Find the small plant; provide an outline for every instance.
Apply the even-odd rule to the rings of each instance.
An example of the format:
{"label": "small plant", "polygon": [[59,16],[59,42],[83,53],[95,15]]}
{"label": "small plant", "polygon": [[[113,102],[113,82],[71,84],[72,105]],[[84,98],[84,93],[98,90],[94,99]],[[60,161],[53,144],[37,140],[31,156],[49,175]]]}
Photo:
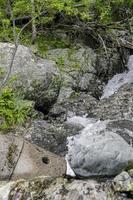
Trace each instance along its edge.
{"label": "small plant", "polygon": [[17,125],[23,124],[30,116],[31,115],[31,111],[33,107],[33,103],[30,101],[24,100],[19,97],[12,89],[8,88],[3,88],[5,89],[2,89],[0,97],[0,130],[7,130],[13,128]]}
{"label": "small plant", "polygon": [[62,57],[58,57],[56,60],[56,64],[57,64],[60,70],[62,70],[64,67],[65,63],[65,59]]}

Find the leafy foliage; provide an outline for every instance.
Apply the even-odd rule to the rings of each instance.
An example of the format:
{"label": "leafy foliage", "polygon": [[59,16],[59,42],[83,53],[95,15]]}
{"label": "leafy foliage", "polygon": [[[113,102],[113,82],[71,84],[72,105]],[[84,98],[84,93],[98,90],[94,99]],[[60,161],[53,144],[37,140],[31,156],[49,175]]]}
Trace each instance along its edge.
{"label": "leafy foliage", "polygon": [[16,94],[12,89],[8,88],[4,88],[2,91],[0,98],[0,129],[2,130],[9,129],[15,127],[15,126],[23,123],[27,120],[31,113],[32,107],[33,109],[33,104],[31,101],[27,101],[22,99],[17,95]]}
{"label": "leafy foliage", "polygon": [[[35,10],[33,13],[32,8],[31,0],[1,0],[0,3],[0,39],[6,41],[11,41],[13,37],[12,34],[12,19],[11,17],[10,8],[11,7],[13,14],[14,19],[24,19],[24,17],[26,17],[30,19],[33,14],[36,19],[35,22],[38,29],[42,31],[44,27],[50,23],[52,23],[56,17],[56,16],[60,14],[63,18],[68,17],[74,17],[73,20],[79,19],[82,21],[94,21],[100,23],[107,23],[123,20],[129,17],[132,17],[133,13],[133,0],[32,0],[34,3]],[[17,24],[17,29],[22,28],[23,24],[27,21],[23,21],[19,20],[21,21]],[[10,2],[10,7],[8,3],[8,2]],[[27,28],[30,29],[30,27]]]}

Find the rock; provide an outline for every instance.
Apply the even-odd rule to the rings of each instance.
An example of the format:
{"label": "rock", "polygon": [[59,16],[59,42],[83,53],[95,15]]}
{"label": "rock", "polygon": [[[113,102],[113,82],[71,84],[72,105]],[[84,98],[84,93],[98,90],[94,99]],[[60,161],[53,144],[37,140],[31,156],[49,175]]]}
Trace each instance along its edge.
{"label": "rock", "polygon": [[66,168],[65,159],[43,149],[31,144],[30,143],[25,141],[21,138],[16,137],[12,136],[0,135],[0,142],[1,140],[0,147],[1,148],[0,155],[1,162],[0,165],[0,180],[15,180],[23,178],[28,179],[38,176],[43,176],[41,175],[48,176],[59,177],[64,175],[66,172]]}
{"label": "rock", "polygon": [[133,192],[133,178],[130,177],[128,173],[123,171],[123,172],[114,178],[113,183],[113,188],[115,192]]}
{"label": "rock", "polygon": [[[94,51],[90,48],[86,46],[79,47],[71,49],[59,49],[49,50],[47,53],[47,58],[56,61],[57,65],[61,72],[62,77],[62,81],[63,87],[67,88],[71,88],[76,91],[81,91],[88,92],[94,96],[95,98],[96,94],[95,94],[96,92],[98,97],[99,97],[103,88],[103,83],[96,74],[96,55]],[[95,83],[95,87],[93,87],[94,85]]]}
{"label": "rock", "polygon": [[130,120],[122,119],[120,120],[115,120],[109,121],[109,123],[107,125],[107,129],[110,130],[114,130],[112,131],[120,135],[127,143],[133,147],[133,120]]}
{"label": "rock", "polygon": [[81,177],[108,176],[114,176],[120,173],[122,170],[130,168],[131,170],[133,167],[133,148],[120,136],[111,130],[110,131],[106,129],[107,123],[109,122],[105,121],[100,121],[94,122],[92,121],[87,125],[85,129],[83,129],[81,133],[72,137],[68,138],[68,153],[67,157],[71,167],[77,176]]}
{"label": "rock", "polygon": [[124,119],[131,120],[133,116],[133,84],[127,84],[123,86],[116,92],[118,93],[113,94],[113,95],[106,99],[102,99],[95,107],[92,107],[88,113],[89,117],[97,118],[100,119],[105,120],[109,119],[113,120]]}
{"label": "rock", "polygon": [[128,173],[133,179],[133,169],[130,169],[128,172]]}
{"label": "rock", "polygon": [[[107,81],[112,78],[112,76],[118,73],[125,71],[126,67],[125,65],[127,62],[129,54],[129,52],[121,48],[118,52],[118,49],[116,48],[110,47],[112,48],[107,48],[107,54],[109,55],[106,55],[105,50],[104,52],[101,48],[97,54],[96,66],[97,74],[99,74],[100,77],[104,79],[104,81]],[[123,59],[120,57],[123,56]]]}
{"label": "rock", "polygon": [[94,73],[96,72],[95,67],[96,55],[94,51],[90,48],[86,46],[82,46],[82,47],[75,48],[69,49],[71,48],[61,49],[55,49],[47,51],[47,58],[51,60],[55,60],[59,68],[64,72],[71,73],[73,69],[73,71],[78,71],[81,69],[84,73],[86,72],[95,74]]}
{"label": "rock", "polygon": [[84,74],[81,78],[81,79],[79,83],[79,89],[82,91],[88,91],[89,90],[89,86],[92,84],[90,84],[93,79],[94,79],[94,75],[91,73],[89,73],[91,74],[88,73]]}
{"label": "rock", "polygon": [[16,166],[12,177],[12,180],[20,179],[23,178],[28,179],[39,176],[47,176],[58,177],[63,176],[66,172],[66,166],[65,159],[45,150],[31,144],[27,142],[25,142],[24,145],[23,150]]}
{"label": "rock", "polygon": [[[104,200],[127,200],[127,198],[123,197],[119,194],[115,193],[114,192],[111,188],[111,184],[106,181],[107,182],[98,182],[94,180],[69,180],[61,178],[43,177],[39,177],[33,179],[29,181],[22,180],[15,182],[11,182],[4,185],[0,187],[0,200],[5,200],[6,197],[6,199],[15,200],[17,196],[17,200],[22,200],[26,199],[31,200],[33,199],[38,200],[45,200],[43,199],[52,200]],[[131,200],[131,198],[128,198],[128,200]]]}
{"label": "rock", "polygon": [[59,155],[65,155],[67,151],[67,144],[66,146],[67,141],[67,137],[73,135],[77,134],[83,127],[79,125],[74,125],[67,123],[68,122],[62,124],[60,123],[51,124],[46,121],[42,120],[36,120],[32,122],[30,126],[26,131],[25,138],[26,139],[31,142],[35,144],[40,147]]}
{"label": "rock", "polygon": [[[35,101],[36,105],[37,108],[45,113],[49,110],[50,106],[56,101],[58,94],[60,86],[60,76],[59,71],[56,66],[55,62],[53,61],[48,60],[39,58],[34,55],[29,48],[21,45],[19,45],[12,68],[11,77],[16,78],[14,79],[12,87],[13,87],[18,90],[22,93],[25,94],[25,98]],[[3,72],[7,72],[8,69],[11,61],[14,50],[14,45],[9,43],[0,43],[0,67],[5,71]]]}
{"label": "rock", "polygon": [[0,180],[10,179],[10,177],[11,177],[15,167],[19,158],[19,156],[21,152],[23,144],[23,140],[24,139],[20,140],[16,137],[0,135]]}
{"label": "rock", "polygon": [[[64,120],[65,121],[67,117],[71,117],[76,115],[81,116],[86,115],[87,112],[89,112],[89,110],[97,104],[98,100],[90,95],[91,94],[81,92],[77,92],[73,91],[67,98],[61,98],[55,103],[53,107],[50,111],[48,115],[49,119],[55,119],[60,122],[62,122],[63,118]],[[65,93],[65,90],[64,91]],[[60,95],[59,96],[60,98]]]}

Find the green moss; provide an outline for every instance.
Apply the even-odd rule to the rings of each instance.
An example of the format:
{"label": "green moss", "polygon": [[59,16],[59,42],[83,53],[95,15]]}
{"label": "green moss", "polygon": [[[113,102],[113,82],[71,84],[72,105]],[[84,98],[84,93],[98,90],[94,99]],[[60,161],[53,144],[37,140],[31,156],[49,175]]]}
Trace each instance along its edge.
{"label": "green moss", "polygon": [[0,79],[2,79],[3,78],[5,74],[5,70],[1,67],[0,68]]}
{"label": "green moss", "polygon": [[9,168],[12,168],[14,165],[14,155],[17,149],[17,145],[16,145],[12,143],[9,147],[8,149],[7,158],[7,163]]}
{"label": "green moss", "polygon": [[49,86],[49,90],[52,89],[59,90],[60,87],[62,82],[61,83],[61,79],[60,76],[57,76],[53,77],[50,85]]}
{"label": "green moss", "polygon": [[63,57],[59,57],[55,60],[57,65],[61,72],[62,71],[63,71],[65,64],[65,58]]}
{"label": "green moss", "polygon": [[77,99],[80,95],[81,94],[77,92],[73,92],[70,96],[69,99],[71,100],[73,100]]}

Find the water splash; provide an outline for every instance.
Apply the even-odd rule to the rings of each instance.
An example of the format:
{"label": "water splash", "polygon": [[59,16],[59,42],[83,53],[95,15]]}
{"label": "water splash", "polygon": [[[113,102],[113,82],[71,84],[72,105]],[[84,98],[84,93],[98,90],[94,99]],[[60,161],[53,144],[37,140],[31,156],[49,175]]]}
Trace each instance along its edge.
{"label": "water splash", "polygon": [[105,86],[102,97],[101,98],[101,99],[106,98],[107,98],[112,95],[116,92],[117,92],[120,87],[127,83],[133,83],[133,55],[129,57],[128,65],[127,68],[128,66],[128,71],[120,74],[115,75],[111,80],[109,80],[107,85]]}
{"label": "water splash", "polygon": [[95,119],[89,118],[85,118],[88,116],[84,115],[83,117],[79,116],[75,116],[70,118],[67,118],[67,122],[71,124],[77,125],[81,125],[81,126],[85,127],[89,124],[96,121]]}

